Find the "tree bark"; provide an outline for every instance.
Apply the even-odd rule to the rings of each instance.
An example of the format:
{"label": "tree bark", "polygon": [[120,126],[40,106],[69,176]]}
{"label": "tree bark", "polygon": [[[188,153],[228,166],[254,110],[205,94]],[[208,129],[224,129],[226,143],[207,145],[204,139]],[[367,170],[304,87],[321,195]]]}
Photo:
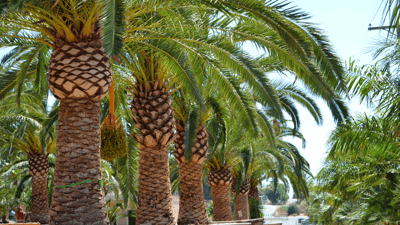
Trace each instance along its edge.
{"label": "tree bark", "polygon": [[177,136],[175,140],[174,153],[175,157],[179,164],[180,190],[178,225],[191,224],[209,224],[208,216],[205,204],[203,185],[203,181],[202,164],[206,158],[208,149],[208,135],[205,127],[201,126],[197,129],[195,143],[192,149],[192,153],[193,153],[190,164],[185,161],[185,124],[181,121],[177,121],[176,123],[177,131],[176,129]]}
{"label": "tree bark", "polygon": [[[50,213],[51,217],[51,224],[72,224],[76,225],[85,224],[109,224],[109,219],[108,221],[103,189],[101,185],[102,173],[100,155],[100,107],[99,100],[85,99],[63,99],[60,104],[58,125],[57,132],[57,153],[54,177],[54,187]],[[66,187],[56,188],[58,187],[78,183],[83,181],[88,182]]]}
{"label": "tree bark", "polygon": [[249,198],[250,200],[250,198],[254,198],[259,199],[259,191],[257,186],[253,186],[255,187],[250,187]]}
{"label": "tree bark", "polygon": [[32,178],[32,210],[31,214],[32,214],[31,218],[32,222],[39,222],[44,224],[48,224],[50,219],[49,212],[48,192],[47,185],[47,177],[49,170],[48,155],[40,153],[34,152],[30,152],[32,153],[28,153],[29,161],[29,171]]}
{"label": "tree bark", "polygon": [[172,201],[171,188],[169,176],[169,171],[168,152],[167,148],[150,148],[141,146],[140,150],[139,169],[139,183],[138,204],[136,224],[138,225],[147,224],[151,225],[170,224],[174,224],[174,218],[172,214]]}
{"label": "tree bark", "polygon": [[[250,215],[249,208],[249,200],[248,196],[250,189],[250,179],[246,179],[242,181],[239,191],[238,195],[237,195],[234,203],[235,205],[235,220],[242,220],[249,219],[249,213]],[[232,187],[232,191],[233,195],[236,195],[236,188],[238,181],[237,177],[233,179]]]}
{"label": "tree bark", "polygon": [[138,94],[134,96],[133,102],[131,104],[136,126],[140,131],[141,134],[136,138],[140,144],[139,163],[139,184],[136,225],[144,224],[149,225],[167,225],[174,224],[174,218],[172,214],[172,203],[171,186],[169,176],[168,145],[176,139],[175,128],[174,113],[170,96],[166,89],[165,82],[160,85],[157,80],[145,87],[138,83],[136,87]]}
{"label": "tree bark", "polygon": [[190,163],[192,164],[184,163],[179,163],[180,189],[179,210],[178,225],[195,224],[209,224],[208,215],[206,209],[202,182],[203,178],[202,168],[202,164]]}
{"label": "tree bark", "polygon": [[235,200],[235,220],[245,220],[249,219],[249,214],[250,214],[249,210],[248,193],[246,194],[238,194]]}
{"label": "tree bark", "polygon": [[42,224],[48,224],[50,219],[49,212],[48,192],[47,189],[47,175],[45,176],[33,176],[32,179],[32,214],[31,218],[32,222],[38,222]]}
{"label": "tree bark", "polygon": [[216,186],[211,186],[212,195],[213,201],[213,215],[214,221],[231,221],[233,220],[231,207],[230,198],[230,185],[218,185]]}

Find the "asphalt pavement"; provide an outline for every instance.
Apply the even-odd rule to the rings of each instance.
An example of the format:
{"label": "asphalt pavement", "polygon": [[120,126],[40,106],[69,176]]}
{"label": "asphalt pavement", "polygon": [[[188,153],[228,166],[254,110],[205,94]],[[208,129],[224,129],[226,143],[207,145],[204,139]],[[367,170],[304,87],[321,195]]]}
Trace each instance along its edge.
{"label": "asphalt pavement", "polygon": [[274,217],[273,214],[279,206],[275,205],[263,205],[263,211],[265,220],[265,224],[282,223],[282,225],[299,225],[301,224],[297,221],[301,218],[305,219],[309,218],[306,216],[286,217]]}

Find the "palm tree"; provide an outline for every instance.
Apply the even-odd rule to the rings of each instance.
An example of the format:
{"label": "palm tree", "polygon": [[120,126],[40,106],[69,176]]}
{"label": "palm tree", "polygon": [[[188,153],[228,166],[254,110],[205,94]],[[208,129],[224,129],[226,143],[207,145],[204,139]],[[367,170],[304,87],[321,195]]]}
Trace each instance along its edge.
{"label": "palm tree", "polygon": [[246,154],[247,157],[245,158],[242,157],[242,161],[240,164],[233,168],[232,173],[233,180],[232,185],[232,192],[234,196],[235,216],[235,220],[245,220],[250,218],[249,204],[249,200],[248,196],[250,189],[250,180],[247,173],[248,167],[247,165],[247,170],[245,164],[249,164],[249,156],[248,158],[249,149],[245,149],[241,151],[241,155]]}
{"label": "palm tree", "polygon": [[[18,107],[15,103],[15,99],[18,98],[18,94],[14,92],[7,93],[7,95],[3,96],[0,104],[1,118],[0,127],[1,125],[1,140],[3,147],[3,151],[11,157],[7,161],[7,165],[3,166],[3,175],[9,174],[25,165],[29,176],[24,176],[19,183],[15,198],[20,197],[25,185],[25,181],[29,180],[32,185],[32,220],[43,223],[49,223],[48,179],[49,167],[48,155],[55,151],[56,142],[54,136],[54,118],[58,111],[58,104],[53,105],[52,109],[48,109],[47,98],[47,94],[37,95],[42,92],[37,90],[26,84],[19,96],[21,101]],[[21,152],[26,154],[28,161],[23,160],[16,162],[13,158],[17,158]]]}
{"label": "palm tree", "polygon": [[[96,126],[98,122],[96,118],[97,101],[106,94],[111,82],[110,62],[107,56],[117,55],[126,64],[125,58],[117,53],[122,45],[122,35],[124,20],[121,13],[124,7],[122,2],[115,3],[116,7],[110,7],[114,2],[97,1],[93,2],[57,2],[38,5],[34,2],[30,4],[21,4],[22,12],[14,13],[5,10],[1,19],[3,26],[2,38],[19,38],[36,40],[43,44],[53,47],[52,57],[49,66],[49,85],[55,96],[61,101],[59,130],[60,136],[57,142],[60,148],[67,146],[67,141],[79,137],[61,129],[71,122],[82,127],[81,123],[75,123],[75,118],[81,118],[77,111],[63,111],[72,107],[66,107],[76,101],[81,107],[74,107],[80,111],[93,111],[95,114],[85,114],[84,122],[93,117],[93,124],[86,128],[80,127],[76,131]],[[235,34],[232,40],[236,41],[252,39],[256,44],[276,55],[284,62],[288,69],[296,73],[308,84],[315,93],[319,94],[327,101],[338,120],[347,115],[345,110],[330,86],[335,86],[335,90],[341,90],[341,74],[340,67],[325,39],[320,32],[309,25],[300,24],[300,20],[306,15],[294,10],[285,10],[283,5],[273,5],[254,0],[255,1],[237,2],[223,1],[217,4],[228,6],[226,15],[233,15],[240,22],[235,31],[225,26],[231,18],[214,20],[215,31]],[[198,44],[201,38],[182,38],[181,33],[182,24],[205,37],[204,33],[211,29],[208,22],[195,27],[193,22],[188,24],[187,16],[175,16],[183,14],[177,9],[188,9],[186,2],[148,2],[144,3],[139,1],[127,4],[126,13],[129,26],[124,40],[135,54],[149,53],[150,48],[165,56],[163,60],[173,61],[186,56],[180,52],[160,51],[162,45],[174,43],[169,47],[179,49],[192,43]],[[197,55],[197,59],[203,58],[213,65],[218,65],[210,55],[219,58],[222,66],[229,69],[236,63],[236,70],[247,74],[242,78],[257,92],[264,105],[270,105],[277,115],[281,114],[275,94],[269,86],[268,80],[243,57],[239,57],[235,54],[227,54],[217,46],[204,42],[210,50]],[[62,156],[59,163],[66,166],[57,166],[55,185],[72,184],[83,180],[90,181],[101,180],[100,164],[99,160],[85,160],[91,162],[83,170],[87,171],[97,167],[97,171],[80,178],[70,174],[72,178],[59,176],[70,168],[74,157],[69,155],[67,148],[81,147],[88,137],[81,132],[82,141],[77,140],[76,145],[64,148],[66,155],[61,150],[56,153]],[[56,189],[53,204],[53,214],[57,221],[63,220],[58,212],[71,210],[58,201],[64,189]],[[148,90],[156,88],[154,77],[149,84],[144,80],[136,86],[146,98]],[[179,78],[192,85],[191,93],[198,101],[202,98],[196,93],[195,80],[186,73]],[[100,221],[105,220],[105,211],[99,214],[88,212],[83,216],[75,215],[80,218],[95,218]],[[40,33],[47,37],[33,37],[25,33],[16,33],[21,27]],[[14,85],[20,86],[24,81],[28,67],[25,66]],[[164,140],[162,147],[173,139],[171,131],[163,131],[159,135],[171,140]],[[81,183],[70,188],[85,188],[90,185],[92,190],[99,184],[92,183]],[[219,77],[226,90],[234,78]],[[104,209],[104,201],[100,199],[92,200],[97,209]],[[107,55],[103,54],[100,33],[101,28],[104,28],[104,42]],[[79,158],[83,160],[93,154],[86,154],[89,150],[83,149]],[[210,74],[214,77],[218,77],[220,66],[216,66]],[[250,38],[246,31],[248,27],[254,27],[255,32]],[[97,146],[94,136],[90,136],[90,146]],[[151,215],[144,221],[152,221],[158,215]],[[67,57],[75,57],[78,61],[71,63]],[[90,103],[94,106],[83,108],[84,102]],[[92,196],[103,195],[97,191],[92,191]],[[250,120],[251,116],[246,111],[241,112]],[[241,51],[233,46],[229,52]],[[187,66],[178,68],[179,71],[186,70]],[[159,80],[160,91],[164,82]],[[187,52],[194,53],[190,48],[186,48]],[[92,153],[97,156],[97,150],[93,149]],[[270,15],[280,19],[271,20]],[[34,51],[29,59],[36,57]],[[164,112],[168,112],[171,107],[166,107]],[[148,135],[142,133],[144,141]],[[317,69],[321,65],[322,74]],[[153,134],[153,139],[161,138]],[[62,160],[67,156],[71,160]],[[148,210],[139,210],[140,214]],[[135,100],[143,97],[137,95]],[[182,11],[187,14],[193,11]],[[177,68],[179,64],[171,64]],[[168,95],[164,100],[168,103]],[[159,27],[166,28],[160,31]],[[73,98],[82,100],[69,100]],[[164,215],[171,214],[167,211]],[[247,13],[245,9],[251,9]],[[246,12],[249,16],[247,20]]]}
{"label": "palm tree", "polygon": [[230,199],[231,185],[233,181],[231,169],[240,162],[240,158],[236,146],[242,139],[244,128],[240,126],[240,122],[236,122],[234,128],[227,128],[224,120],[218,123],[212,123],[209,130],[210,134],[214,139],[210,145],[212,149],[205,164],[205,168],[209,170],[208,177],[208,182],[211,188],[213,203],[213,217],[215,221],[229,221],[233,220]]}
{"label": "palm tree", "polygon": [[45,146],[42,146],[41,138],[38,134],[31,131],[27,130],[22,138],[13,140],[14,147],[24,152],[28,155],[29,159],[29,172],[32,177],[32,214],[31,219],[36,222],[45,223],[49,223],[49,205],[47,187],[47,177],[49,170],[48,154],[54,152],[56,148],[56,141],[49,138]]}
{"label": "palm tree", "polygon": [[[114,28],[120,29],[122,22],[121,7],[112,7],[110,2],[100,1],[85,2],[77,1],[58,1],[45,3],[34,1],[24,1],[17,6],[10,3],[2,12],[1,17],[2,29],[2,38],[12,37],[33,40],[43,44],[36,52],[31,52],[27,62],[19,73],[18,82],[14,83],[9,87],[20,87],[25,80],[32,60],[39,54],[41,49],[47,46],[52,48],[52,53],[48,67],[48,84],[55,97],[61,102],[58,119],[57,142],[57,154],[53,196],[51,211],[52,220],[58,223],[67,222],[107,222],[104,194],[100,188],[101,184],[100,143],[100,107],[99,100],[107,94],[112,79],[110,70],[111,64],[108,56],[118,53],[115,44],[122,41],[121,32],[115,32]],[[102,38],[101,29],[106,29]],[[21,28],[29,32],[18,32]],[[107,43],[104,50],[102,40]],[[82,194],[88,190],[91,194]],[[93,207],[85,207],[89,205]]]}
{"label": "palm tree", "polygon": [[[206,159],[208,151],[208,134],[205,125],[205,123],[209,117],[207,113],[202,115],[197,115],[198,108],[189,107],[189,112],[187,112],[182,102],[179,103],[183,105],[177,105],[177,101],[175,101],[176,123],[176,128],[177,136],[175,141],[174,152],[175,159],[179,164],[180,196],[179,203],[179,209],[178,224],[197,224],[208,224],[209,222],[205,204],[203,188],[203,163]],[[185,135],[192,136],[192,131],[196,135],[188,140]],[[193,146],[190,152],[186,151],[190,146]],[[189,143],[190,139],[194,139],[194,143]],[[200,121],[198,126],[196,120]],[[196,129],[192,127],[198,127]]]}

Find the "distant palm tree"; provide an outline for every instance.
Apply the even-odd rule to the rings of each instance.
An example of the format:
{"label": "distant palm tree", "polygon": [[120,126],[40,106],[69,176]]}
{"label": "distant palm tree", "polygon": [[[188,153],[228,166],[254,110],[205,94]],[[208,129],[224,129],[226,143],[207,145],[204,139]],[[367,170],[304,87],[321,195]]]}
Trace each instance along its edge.
{"label": "distant palm tree", "polygon": [[22,138],[15,138],[13,141],[15,148],[20,150],[24,152],[28,155],[29,159],[29,172],[32,177],[32,210],[31,219],[35,222],[45,223],[49,223],[49,205],[47,187],[47,177],[49,170],[48,154],[54,152],[56,149],[56,142],[50,138],[47,141],[45,146],[42,146],[41,138],[36,132],[27,130]]}
{"label": "distant palm tree", "polygon": [[[48,184],[49,162],[48,157],[50,153],[54,153],[56,149],[54,122],[54,118],[57,118],[58,106],[56,103],[52,108],[48,108],[47,97],[47,93],[35,90],[31,85],[25,85],[20,95],[21,101],[19,106],[15,104],[15,100],[19,95],[15,92],[7,93],[2,99],[0,103],[0,114],[1,140],[4,153],[11,157],[4,157],[7,161],[7,165],[4,165],[1,172],[3,176],[13,172],[14,170],[26,168],[27,176],[23,176],[19,182],[15,198],[19,198],[24,189],[27,181],[32,184],[32,220],[43,223],[49,223],[49,201]],[[28,160],[26,161],[19,157],[21,152],[26,154]],[[14,160],[19,158],[19,161]]]}

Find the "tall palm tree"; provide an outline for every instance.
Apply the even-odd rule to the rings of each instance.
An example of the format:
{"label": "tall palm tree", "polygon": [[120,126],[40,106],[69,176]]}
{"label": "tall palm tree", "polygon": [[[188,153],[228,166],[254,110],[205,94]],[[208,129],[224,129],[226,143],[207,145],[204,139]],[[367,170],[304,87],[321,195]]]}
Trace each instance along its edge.
{"label": "tall palm tree", "polygon": [[[96,222],[107,223],[106,211],[103,191],[99,188],[101,184],[100,143],[100,107],[99,100],[106,95],[111,84],[111,76],[109,55],[117,54],[118,49],[115,45],[122,40],[121,32],[114,30],[122,28],[121,2],[116,3],[117,7],[106,1],[93,1],[89,2],[75,1],[58,1],[46,3],[28,0],[16,5],[10,2],[2,11],[0,20],[2,24],[2,38],[12,37],[33,40],[43,44],[39,51],[32,52],[26,60],[31,61],[39,54],[41,49],[47,46],[52,48],[52,53],[48,67],[48,84],[55,97],[61,102],[58,119],[57,142],[57,154],[51,216],[53,221],[59,223],[79,222],[90,223]],[[25,81],[31,63],[27,63],[18,74],[18,82],[14,82],[9,88],[15,87],[19,88]],[[105,31],[103,37],[101,33],[103,27]],[[21,28],[29,32],[19,32]],[[106,43],[104,50],[102,40]],[[88,191],[91,194],[82,194]]]}

